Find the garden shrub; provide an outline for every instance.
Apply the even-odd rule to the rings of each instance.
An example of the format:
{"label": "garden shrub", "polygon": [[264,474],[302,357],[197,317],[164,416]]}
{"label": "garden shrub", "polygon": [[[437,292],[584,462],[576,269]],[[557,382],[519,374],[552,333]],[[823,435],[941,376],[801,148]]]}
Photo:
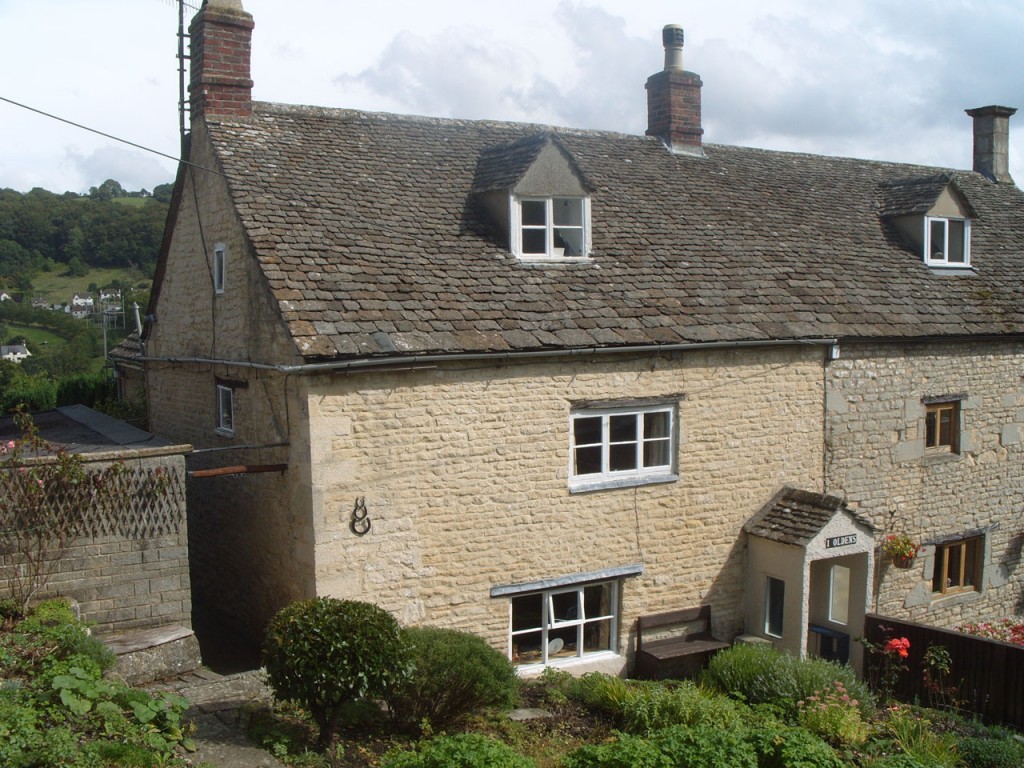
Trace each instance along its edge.
{"label": "garden shrub", "polygon": [[961,738],[958,742],[958,752],[963,764],[972,768],[1019,768],[1024,765],[1024,744],[1011,736],[1000,737],[971,737]]}
{"label": "garden shrub", "polygon": [[614,743],[602,745],[587,745],[572,752],[563,762],[564,768],[705,768],[709,766],[728,766],[732,768],[758,768],[757,751],[747,739],[745,729],[724,730],[711,725],[701,725],[694,727],[680,725],[659,730],[646,737],[624,734]]}
{"label": "garden shrub", "polygon": [[839,682],[853,699],[858,701],[862,714],[873,711],[873,699],[867,686],[856,678],[855,672],[849,667],[818,659],[802,660],[764,644],[740,644],[720,652],[711,659],[701,678],[705,684],[750,704],[769,703],[781,707],[789,718],[796,718],[796,703]]}
{"label": "garden shrub", "polygon": [[633,694],[622,705],[621,718],[625,729],[632,733],[647,733],[675,725],[686,725],[690,726],[707,725],[726,729],[742,726],[746,714],[742,706],[720,693],[702,689],[689,680],[671,686],[663,684],[646,686],[634,689]]}
{"label": "garden shrub", "polygon": [[307,710],[319,727],[319,747],[327,748],[339,724],[346,705],[364,698],[384,698],[389,689],[401,684],[408,675],[408,654],[397,621],[383,609],[369,603],[328,598],[315,598],[291,604],[276,615],[267,628],[263,652],[263,660],[271,689],[277,699],[295,701]]}
{"label": "garden shrub", "polygon": [[842,683],[837,681],[822,691],[818,691],[797,703],[797,721],[799,725],[836,746],[856,746],[865,742],[869,734],[869,727],[862,719],[858,701],[849,695]]}
{"label": "garden shrub", "polygon": [[452,736],[439,736],[421,743],[416,751],[389,752],[382,761],[381,768],[535,768],[536,764],[532,759],[520,755],[503,743],[479,734],[459,734]]}
{"label": "garden shrub", "polygon": [[514,668],[509,659],[477,636],[456,630],[427,627],[413,627],[401,631],[410,650],[411,676],[391,688],[386,695],[394,719],[407,727],[426,722],[434,729],[438,730],[469,714],[488,707],[511,708],[516,700],[517,680]]}
{"label": "garden shrub", "polygon": [[751,730],[750,739],[758,753],[758,768],[842,768],[846,765],[830,746],[818,736],[803,728],[784,728]]}
{"label": "garden shrub", "polygon": [[620,720],[629,703],[638,695],[638,691],[651,685],[641,681],[627,681],[619,677],[597,672],[591,672],[573,680],[568,686],[569,696],[591,710],[609,715]]}

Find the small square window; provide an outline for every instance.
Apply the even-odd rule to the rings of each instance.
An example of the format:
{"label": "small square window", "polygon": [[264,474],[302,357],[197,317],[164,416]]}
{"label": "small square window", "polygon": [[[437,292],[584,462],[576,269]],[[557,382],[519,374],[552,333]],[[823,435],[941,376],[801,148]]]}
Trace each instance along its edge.
{"label": "small square window", "polygon": [[234,432],[233,405],[233,389],[228,386],[218,384],[216,388],[217,412],[216,431],[221,434],[228,436],[233,436]]}
{"label": "small square window", "polygon": [[926,404],[925,423],[925,449],[931,452],[941,452],[960,453],[960,401],[950,401]]}
{"label": "small square window", "polygon": [[226,245],[218,243],[214,248],[213,257],[213,282],[215,293],[223,293],[225,289],[226,267]]}
{"label": "small square window", "polygon": [[582,197],[544,197],[546,198],[513,199],[513,214],[516,224],[513,228],[513,252],[522,259],[578,259],[587,257],[589,250],[588,233],[589,211],[589,199]]}
{"label": "small square window", "polygon": [[936,545],[935,560],[932,584],[933,595],[938,596],[978,590],[981,579],[981,568],[984,550],[982,537],[973,537]]}
{"label": "small square window", "polygon": [[571,415],[570,486],[574,489],[586,489],[624,485],[634,485],[674,479],[675,408],[663,405],[638,408],[608,409],[583,409]]}
{"label": "small square window", "polygon": [[957,219],[937,217],[925,217],[925,262],[931,266],[966,267],[970,265],[970,221],[966,219]]}

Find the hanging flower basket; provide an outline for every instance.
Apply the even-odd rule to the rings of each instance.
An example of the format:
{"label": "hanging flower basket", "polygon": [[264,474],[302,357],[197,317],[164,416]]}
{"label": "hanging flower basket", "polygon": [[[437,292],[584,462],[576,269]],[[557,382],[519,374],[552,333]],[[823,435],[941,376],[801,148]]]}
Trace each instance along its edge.
{"label": "hanging flower basket", "polygon": [[905,533],[893,533],[887,535],[884,540],[882,546],[883,553],[892,557],[894,566],[898,568],[911,568],[921,547]]}

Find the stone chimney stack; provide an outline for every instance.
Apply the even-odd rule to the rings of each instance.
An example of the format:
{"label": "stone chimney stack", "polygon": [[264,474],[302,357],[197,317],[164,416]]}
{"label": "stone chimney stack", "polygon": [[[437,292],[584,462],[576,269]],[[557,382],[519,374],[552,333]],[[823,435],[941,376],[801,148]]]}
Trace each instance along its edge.
{"label": "stone chimney stack", "polygon": [[648,126],[646,134],[659,137],[673,152],[702,155],[701,98],[702,81],[697,74],[683,70],[683,52],[684,30],[676,25],[666,25],[663,30],[663,42],[665,49],[665,68],[648,78],[646,85],[648,101]]}
{"label": "stone chimney stack", "polygon": [[252,85],[250,63],[252,29],[254,25],[252,16],[243,9],[241,0],[204,0],[202,7],[193,19],[189,29],[191,51],[190,56],[190,82],[189,87],[191,120],[195,120],[202,116],[249,116],[252,112]]}
{"label": "stone chimney stack", "polygon": [[1016,112],[1015,108],[993,105],[966,110],[967,114],[973,118],[973,170],[997,182],[1004,183],[1014,183],[1009,172],[1009,118]]}

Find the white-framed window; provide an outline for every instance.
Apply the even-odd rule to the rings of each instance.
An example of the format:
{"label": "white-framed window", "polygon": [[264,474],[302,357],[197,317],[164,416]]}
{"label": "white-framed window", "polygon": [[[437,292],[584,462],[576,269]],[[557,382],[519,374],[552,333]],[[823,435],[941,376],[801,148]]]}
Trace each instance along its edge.
{"label": "white-framed window", "polygon": [[934,266],[966,267],[970,265],[970,220],[927,216],[924,222],[924,255],[926,264]]}
{"label": "white-framed window", "polygon": [[832,622],[844,625],[848,623],[849,615],[850,589],[850,578],[851,572],[849,567],[837,564],[833,564],[830,569],[829,610],[829,618]]}
{"label": "white-framed window", "polygon": [[512,597],[510,603],[510,653],[514,664],[547,664],[580,658],[589,654],[614,651],[617,634],[618,612],[618,580],[600,582],[562,587],[523,594]]}
{"label": "white-framed window", "polygon": [[529,260],[587,259],[590,251],[589,233],[590,215],[590,200],[585,197],[513,197],[511,206],[513,253],[519,258]]}
{"label": "white-framed window", "polygon": [[783,580],[768,575],[765,586],[764,633],[770,636],[781,638],[783,635],[785,584]]}
{"label": "white-framed window", "polygon": [[575,490],[632,485],[675,480],[676,407],[662,404],[642,407],[578,409],[571,414],[570,432],[571,436],[569,478],[571,488]]}
{"label": "white-framed window", "polygon": [[226,247],[224,243],[219,243],[214,246],[213,255],[213,283],[215,293],[219,294],[223,293],[225,289],[226,269]]}
{"label": "white-framed window", "polygon": [[221,384],[216,385],[216,432],[226,436],[234,436],[234,414],[233,391],[232,387]]}

